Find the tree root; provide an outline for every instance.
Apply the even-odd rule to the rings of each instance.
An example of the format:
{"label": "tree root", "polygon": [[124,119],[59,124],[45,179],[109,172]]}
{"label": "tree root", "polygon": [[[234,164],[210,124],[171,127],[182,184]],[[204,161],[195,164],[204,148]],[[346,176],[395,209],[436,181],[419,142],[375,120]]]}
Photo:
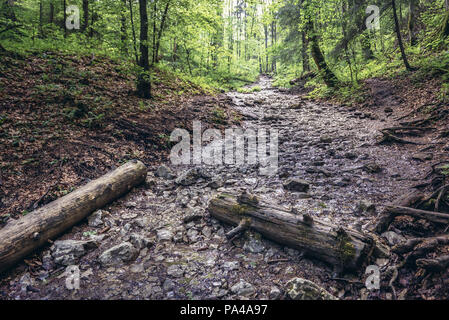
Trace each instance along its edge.
{"label": "tree root", "polygon": [[449,267],[449,255],[445,255],[432,259],[424,259],[424,258],[416,260],[416,265],[419,267],[432,272],[437,272],[442,271]]}

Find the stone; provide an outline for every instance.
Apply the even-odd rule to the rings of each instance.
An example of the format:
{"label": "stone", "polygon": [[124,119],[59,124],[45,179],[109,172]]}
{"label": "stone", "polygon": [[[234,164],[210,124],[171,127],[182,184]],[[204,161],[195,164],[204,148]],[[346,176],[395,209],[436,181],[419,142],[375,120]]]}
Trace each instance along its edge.
{"label": "stone", "polygon": [[290,178],[286,180],[283,185],[284,189],[296,192],[308,192],[308,191],[310,187],[310,183],[307,181],[302,179],[296,178]]}
{"label": "stone", "polygon": [[99,257],[100,263],[104,266],[117,265],[126,262],[134,260],[138,255],[138,250],[129,242],[124,242],[111,248],[102,253]]}
{"label": "stone", "polygon": [[272,286],[274,287],[271,287],[269,295],[269,299],[272,300],[279,300],[281,296],[281,292],[278,287]]}
{"label": "stone", "polygon": [[231,291],[235,294],[239,295],[240,296],[248,296],[254,293],[255,291],[255,289],[253,285],[247,282],[242,279],[240,279],[240,281],[231,287]]}
{"label": "stone", "polygon": [[363,170],[369,173],[378,173],[382,171],[382,167],[376,163],[372,162],[372,163],[365,164],[363,167]]}
{"label": "stone", "polygon": [[375,212],[376,208],[374,204],[371,202],[367,200],[362,200],[358,203],[357,210],[362,213],[367,212],[371,212],[371,213]]}
{"label": "stone", "polygon": [[134,233],[132,234],[131,235],[129,240],[133,245],[134,247],[140,250],[144,248],[149,247],[153,244],[150,240],[139,234]]}
{"label": "stone", "polygon": [[328,292],[323,288],[319,286],[313,282],[306,279],[296,277],[288,281],[286,285],[288,296],[293,300],[337,300],[337,298]]}
{"label": "stone", "polygon": [[223,268],[226,270],[230,271],[234,270],[238,270],[239,268],[239,262],[237,261],[227,261],[223,264]]}
{"label": "stone", "polygon": [[200,178],[209,179],[211,178],[209,174],[202,169],[200,168],[192,168],[182,173],[176,178],[175,182],[180,185],[187,186],[195,184]]}
{"label": "stone", "polygon": [[428,160],[432,160],[433,159],[433,155],[430,153],[417,153],[413,155],[412,155],[411,159],[423,162]]}
{"label": "stone", "polygon": [[199,232],[196,230],[192,228],[187,231],[187,236],[189,239],[191,243],[197,242],[199,238]]}
{"label": "stone", "polygon": [[325,143],[327,144],[332,142],[332,138],[330,136],[324,135],[320,137],[320,141],[321,143]]}
{"label": "stone", "polygon": [[171,241],[174,235],[173,232],[168,229],[164,229],[159,229],[157,232],[157,240],[160,241]]}
{"label": "stone", "polygon": [[96,241],[64,240],[56,240],[51,248],[51,255],[53,258],[55,263],[67,266],[71,265],[76,264],[79,258],[86,254],[88,249],[92,249],[97,247]]}
{"label": "stone", "polygon": [[155,172],[155,176],[158,177],[170,180],[175,178],[175,176],[172,171],[171,169],[164,165],[162,165],[158,167]]}
{"label": "stone", "polygon": [[406,240],[403,236],[400,235],[393,231],[388,231],[381,234],[381,236],[387,240],[390,246],[393,246]]}
{"label": "stone", "polygon": [[223,186],[224,184],[223,180],[220,178],[216,177],[212,179],[212,181],[207,184],[207,186],[213,189],[217,189]]}
{"label": "stone", "polygon": [[183,276],[184,275],[184,271],[182,267],[179,265],[172,265],[167,268],[167,274],[173,277],[178,278]]}
{"label": "stone", "polygon": [[260,253],[264,251],[265,249],[265,247],[261,241],[261,240],[255,238],[251,238],[245,242],[243,248],[245,250],[252,253]]}
{"label": "stone", "polygon": [[170,279],[166,279],[163,284],[162,287],[164,291],[168,292],[174,290],[175,286],[175,283]]}
{"label": "stone", "polygon": [[88,225],[92,227],[99,227],[104,225],[102,218],[105,214],[105,213],[107,213],[102,210],[97,210],[88,217]]}

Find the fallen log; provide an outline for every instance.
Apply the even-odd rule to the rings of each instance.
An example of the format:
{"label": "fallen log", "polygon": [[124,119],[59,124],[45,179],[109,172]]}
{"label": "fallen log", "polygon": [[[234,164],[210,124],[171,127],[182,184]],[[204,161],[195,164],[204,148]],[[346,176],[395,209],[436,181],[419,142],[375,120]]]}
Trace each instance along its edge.
{"label": "fallen log", "polygon": [[55,237],[74,225],[94,211],[104,206],[127,192],[135,186],[145,181],[147,171],[145,166],[141,161],[133,160],[97,179],[92,181],[76,190],[30,213],[21,219],[9,222],[4,228],[0,229],[0,272],[3,272],[44,244],[50,239]]}
{"label": "fallen log", "polygon": [[270,204],[261,204],[256,196],[248,195],[238,197],[228,194],[220,194],[209,202],[208,210],[213,217],[231,225],[239,225],[244,219],[249,221],[249,227],[253,229],[272,240],[303,251],[308,256],[326,262],[339,271],[359,269],[375,251],[375,242],[372,237],[352,230],[343,228],[314,219],[306,219],[302,216],[293,214],[278,206]]}

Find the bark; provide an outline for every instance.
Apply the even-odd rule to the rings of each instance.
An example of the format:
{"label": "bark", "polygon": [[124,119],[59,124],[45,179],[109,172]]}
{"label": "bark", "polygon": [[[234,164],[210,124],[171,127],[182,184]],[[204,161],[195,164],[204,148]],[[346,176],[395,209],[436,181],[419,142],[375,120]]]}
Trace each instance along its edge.
{"label": "bark", "polygon": [[319,45],[319,40],[317,32],[314,29],[313,23],[309,17],[308,27],[309,39],[311,53],[312,57],[316,65],[322,76],[325,83],[330,87],[334,87],[338,81],[335,75],[330,69],[326,62],[323,54]]}
{"label": "bark", "polygon": [[87,0],[83,0],[82,4],[83,10],[83,23],[81,31],[84,32],[86,31],[88,27],[89,15],[89,1]]}
{"label": "bark", "polygon": [[30,213],[21,219],[10,222],[0,230],[0,272],[5,271],[43,245],[80,221],[94,211],[102,207],[121,196],[137,185],[145,181],[146,171],[145,165],[139,161],[133,160],[118,168],[59,199],[48,204]]}
{"label": "bark", "polygon": [[137,66],[139,64],[139,60],[137,50],[137,42],[135,30],[134,24],[133,11],[132,0],[129,0],[130,19],[131,23],[133,39],[133,45],[135,57],[136,62]]}
{"label": "bark", "polygon": [[67,17],[66,9],[67,5],[66,0],[63,0],[63,14],[64,22],[63,20],[64,35],[65,39],[67,36],[67,29],[66,25]]}
{"label": "bark", "polygon": [[165,25],[166,19],[167,17],[170,4],[170,0],[166,2],[166,4],[159,29],[158,32],[156,43],[155,53],[154,58],[154,63],[158,63],[159,61],[159,55],[160,43],[162,35]]}
{"label": "bark", "polygon": [[126,19],[125,11],[126,9],[126,0],[122,0],[122,9],[120,13],[121,29],[121,39],[122,51],[125,55],[128,51],[127,40]]}
{"label": "bark", "polygon": [[54,6],[53,2],[50,2],[50,8],[49,19],[49,23],[52,24],[54,23]]}
{"label": "bark", "polygon": [[392,0],[393,13],[395,25],[399,48],[400,48],[402,58],[405,66],[408,71],[412,71],[412,69],[408,61],[407,56],[406,56],[404,47],[400,30],[399,20],[398,19],[396,7],[396,1]]}
{"label": "bark", "polygon": [[370,237],[349,229],[345,229],[313,219],[308,216],[299,216],[273,204],[261,204],[256,197],[245,193],[238,197],[226,194],[221,194],[210,201],[208,209],[212,216],[219,220],[232,225],[241,225],[241,221],[249,220],[249,227],[255,230],[270,239],[285,245],[301,250],[310,257],[319,259],[341,270],[357,270],[366,260],[375,248],[375,241]]}
{"label": "bark", "polygon": [[408,23],[409,41],[411,46],[417,45],[416,44],[416,40],[417,42],[416,35],[415,25],[416,7],[416,0],[409,0],[409,8]]}
{"label": "bark", "polygon": [[151,98],[151,87],[149,71],[150,71],[149,61],[148,38],[148,25],[147,4],[147,0],[139,0],[140,22],[140,62],[139,64],[142,69],[138,76],[137,91],[139,96],[143,98]]}

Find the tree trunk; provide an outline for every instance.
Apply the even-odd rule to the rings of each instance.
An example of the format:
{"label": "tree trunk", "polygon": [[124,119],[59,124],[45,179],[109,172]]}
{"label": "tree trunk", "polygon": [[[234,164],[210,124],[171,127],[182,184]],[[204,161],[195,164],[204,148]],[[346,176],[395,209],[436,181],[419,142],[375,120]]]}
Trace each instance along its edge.
{"label": "tree trunk", "polygon": [[148,40],[148,25],[147,4],[147,0],[139,0],[140,22],[140,62],[139,64],[142,69],[139,73],[138,77],[137,88],[138,95],[143,98],[151,98],[151,91],[149,59]]}
{"label": "tree trunk", "polygon": [[137,50],[137,42],[135,30],[134,24],[133,11],[132,0],[129,0],[130,19],[131,23],[133,39],[133,45],[135,57],[136,62],[137,66],[139,64],[139,60]]}
{"label": "tree trunk", "polygon": [[160,43],[162,35],[165,25],[166,18],[168,13],[170,2],[170,0],[168,0],[164,9],[164,11],[161,22],[157,37],[156,43],[155,54],[154,59],[156,60],[153,62],[158,63],[159,61],[159,53]]}
{"label": "tree trunk", "polygon": [[54,23],[54,6],[53,2],[50,2],[50,6],[49,19],[49,23],[52,24]]}
{"label": "tree trunk", "polygon": [[408,23],[409,41],[411,46],[417,45],[416,44],[416,40],[417,42],[416,36],[415,25],[416,5],[416,0],[409,0],[409,8]]}
{"label": "tree trunk", "polygon": [[326,62],[323,54],[319,45],[319,41],[318,36],[314,28],[312,20],[309,17],[308,26],[309,40],[311,52],[312,57],[327,86],[334,87],[338,82],[337,78],[333,72],[331,71]]}
{"label": "tree trunk", "polygon": [[145,165],[139,161],[134,160],[129,162],[105,175],[85,185],[63,197],[44,206],[30,213],[21,219],[10,222],[0,230],[0,272],[5,271],[43,245],[80,221],[94,211],[102,207],[121,196],[137,185],[145,181],[147,171]]}
{"label": "tree trunk", "polygon": [[412,69],[408,61],[403,44],[400,29],[397,13],[396,6],[396,1],[392,0],[393,13],[394,19],[398,42],[400,49],[403,61],[405,66],[408,71],[412,71]]}
{"label": "tree trunk", "polygon": [[66,25],[67,17],[66,9],[67,5],[66,0],[63,0],[63,16],[64,22],[63,20],[64,34],[64,38],[68,37],[67,36],[67,29]]}
{"label": "tree trunk", "polygon": [[342,228],[313,219],[308,216],[299,216],[285,210],[273,204],[261,204],[255,196],[244,193],[238,197],[226,194],[221,194],[210,201],[208,209],[213,217],[231,225],[239,225],[243,219],[249,220],[249,227],[253,229],[272,240],[303,251],[309,256],[325,262],[333,266],[340,271],[347,270],[357,270],[364,263],[375,246],[375,242],[372,238],[352,230]]}
{"label": "tree trunk", "polygon": [[128,50],[127,39],[126,18],[125,12],[126,10],[126,0],[122,0],[122,8],[120,13],[121,29],[121,39],[122,53],[127,54]]}
{"label": "tree trunk", "polygon": [[89,15],[89,1],[87,0],[83,0],[82,4],[83,10],[83,21],[82,30],[80,31],[84,32],[86,31],[88,27]]}
{"label": "tree trunk", "polygon": [[307,39],[306,32],[303,31],[301,35],[302,37],[302,53],[301,51],[302,56],[302,60],[303,74],[309,72],[310,70],[309,57],[307,52],[308,44]]}

